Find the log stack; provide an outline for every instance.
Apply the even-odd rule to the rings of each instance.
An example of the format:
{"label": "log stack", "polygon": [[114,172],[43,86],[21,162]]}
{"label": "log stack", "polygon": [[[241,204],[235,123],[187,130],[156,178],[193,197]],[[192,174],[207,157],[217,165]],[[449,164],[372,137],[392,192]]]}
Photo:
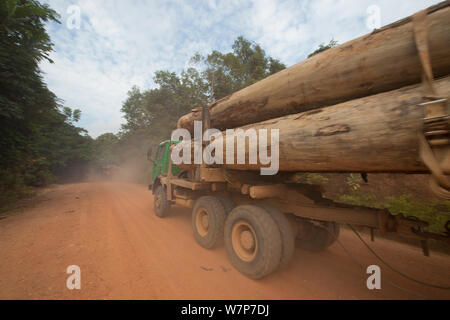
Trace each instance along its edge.
{"label": "log stack", "polygon": [[[428,169],[420,159],[418,133],[423,129],[423,120],[426,115],[422,103],[426,94],[421,83],[423,71],[423,65],[418,53],[412,18],[408,17],[367,35],[321,53],[267,78],[208,106],[211,127],[222,130],[234,128],[253,129],[279,129],[280,161],[280,171],[326,172],[427,172]],[[450,0],[426,9],[427,19],[429,57],[436,80],[434,85],[439,96],[448,97],[450,92]],[[201,119],[201,110],[195,110],[179,119],[178,127],[193,131],[193,122]],[[226,168],[240,170],[259,170],[263,165],[239,164],[223,164]],[[439,157],[444,173],[450,173],[450,164],[447,156]],[[226,139],[235,139],[222,133],[222,138],[214,142],[226,144]],[[442,154],[449,155],[447,147]]]}
{"label": "log stack", "polygon": [[[423,126],[424,108],[419,105],[423,100],[420,85],[415,85],[380,94],[353,100],[333,106],[273,119],[262,122],[241,127],[243,130],[252,129],[268,129],[269,133],[273,129],[279,129],[279,171],[328,172],[402,172],[413,173],[428,172],[427,168],[419,159],[419,141],[417,136]],[[233,164],[224,164],[224,168],[240,170],[258,170],[265,165],[257,164],[237,164],[236,156]],[[439,93],[450,95],[450,76],[436,81],[435,86]],[[228,136],[224,133],[221,138],[211,143],[217,145],[223,144],[226,151],[227,139],[234,140],[234,150],[237,150],[237,140],[232,136]],[[248,159],[249,147],[246,143],[246,159]],[[450,166],[447,162],[445,170],[450,173]],[[270,138],[268,138],[268,151],[270,151]]]}

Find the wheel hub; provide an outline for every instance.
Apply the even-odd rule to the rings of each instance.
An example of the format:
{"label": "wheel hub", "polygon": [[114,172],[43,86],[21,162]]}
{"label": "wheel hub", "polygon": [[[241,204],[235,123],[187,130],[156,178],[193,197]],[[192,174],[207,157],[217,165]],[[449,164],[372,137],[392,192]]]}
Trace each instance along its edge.
{"label": "wheel hub", "polygon": [[202,219],[201,223],[202,221],[202,227],[203,225],[204,229],[208,229],[209,227],[209,219],[208,215],[203,215]]}
{"label": "wheel hub", "polygon": [[196,228],[199,235],[203,237],[206,236],[209,230],[209,216],[206,210],[202,208],[198,210],[196,217]]}
{"label": "wheel hub", "polygon": [[161,201],[160,196],[157,196],[155,200],[156,207],[159,209],[161,204]]}
{"label": "wheel hub", "polygon": [[243,248],[247,250],[250,250],[254,248],[255,242],[253,236],[250,231],[246,230],[242,232],[240,238],[240,242]]}
{"label": "wheel hub", "polygon": [[234,251],[240,259],[247,262],[251,262],[255,259],[258,249],[258,242],[255,231],[249,223],[245,221],[239,221],[232,227],[232,245]]}

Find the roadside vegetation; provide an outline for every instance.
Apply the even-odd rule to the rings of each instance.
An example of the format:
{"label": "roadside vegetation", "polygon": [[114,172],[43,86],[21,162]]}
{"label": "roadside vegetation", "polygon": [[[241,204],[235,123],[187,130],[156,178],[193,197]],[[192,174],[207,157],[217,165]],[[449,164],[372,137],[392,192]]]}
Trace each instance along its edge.
{"label": "roadside vegetation", "polygon": [[[362,191],[361,184],[364,183],[359,174],[343,174],[345,178],[343,183],[338,183],[343,190],[340,194],[331,196],[332,200],[340,203],[358,206],[382,209],[387,209],[391,214],[396,215],[400,214],[406,217],[416,218],[429,224],[424,230],[432,233],[443,234],[446,232],[446,224],[450,219],[450,201],[441,200],[436,198],[426,198],[417,194],[405,193],[398,195],[388,195],[388,191],[384,196],[377,196],[370,192],[370,182],[368,185],[368,190]],[[325,175],[317,173],[303,173],[296,176],[296,182],[304,184],[319,185],[325,190],[332,183],[336,184],[333,177],[331,178]]]}
{"label": "roadside vegetation", "polygon": [[0,148],[1,152],[0,165],[0,208],[4,208],[8,203],[33,193],[33,187],[44,186],[66,176],[68,167],[73,175],[79,174],[79,170],[90,160],[92,140],[83,129],[75,126],[80,117],[80,111],[66,106],[47,88],[38,65],[43,60],[51,61],[48,54],[52,51],[53,45],[43,25],[49,21],[58,22],[59,15],[46,5],[32,0],[8,0],[0,2]]}
{"label": "roadside vegetation", "polygon": [[348,188],[349,192],[341,195],[335,200],[345,204],[383,209],[387,209],[391,214],[396,215],[400,214],[406,217],[416,218],[429,224],[424,230],[432,233],[443,234],[446,232],[446,224],[450,219],[450,201],[433,198],[426,198],[416,195],[406,193],[401,195],[393,196],[377,197],[370,193],[361,192],[356,186],[355,176],[347,178]]}

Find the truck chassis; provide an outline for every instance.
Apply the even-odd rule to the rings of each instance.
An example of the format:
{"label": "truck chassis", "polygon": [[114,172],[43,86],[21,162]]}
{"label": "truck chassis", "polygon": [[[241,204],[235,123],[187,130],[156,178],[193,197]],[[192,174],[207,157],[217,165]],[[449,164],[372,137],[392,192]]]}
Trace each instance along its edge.
{"label": "truck chassis", "polygon": [[431,238],[448,241],[448,237],[427,233],[422,230],[427,224],[422,221],[401,216],[393,216],[386,210],[339,204],[323,197],[319,188],[315,186],[290,183],[288,175],[284,182],[269,183],[252,179],[252,184],[235,178],[240,176],[243,172],[231,172],[221,168],[207,167],[200,165],[194,170],[183,171],[176,176],[172,176],[172,164],[169,160],[168,174],[159,176],[149,187],[155,196],[154,205],[155,214],[161,218],[167,215],[172,204],[180,205],[192,209],[192,226],[196,240],[203,248],[210,249],[224,242],[232,264],[243,274],[254,279],[260,279],[282,267],[288,263],[293,254],[295,246],[311,251],[322,251],[335,242],[339,235],[340,225],[352,225],[370,228],[373,240],[373,231],[378,230],[382,233],[396,233],[404,237],[420,241],[425,255],[428,255],[427,239]]}

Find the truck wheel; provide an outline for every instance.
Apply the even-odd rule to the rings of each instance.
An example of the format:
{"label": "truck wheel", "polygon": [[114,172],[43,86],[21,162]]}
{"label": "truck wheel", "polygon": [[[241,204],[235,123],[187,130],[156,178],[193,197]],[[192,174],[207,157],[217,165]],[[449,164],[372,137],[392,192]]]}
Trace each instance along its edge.
{"label": "truck wheel", "polygon": [[280,268],[284,267],[289,263],[292,258],[295,251],[295,237],[292,228],[291,224],[288,220],[284,214],[277,209],[272,207],[266,206],[262,206],[270,215],[276,223],[280,232],[282,243],[282,253],[280,263]]}
{"label": "truck wheel", "polygon": [[274,220],[268,212],[260,207],[249,205],[235,207],[229,215],[225,223],[225,243],[228,254],[233,265],[242,273],[248,277],[254,279],[260,279],[275,271],[280,264],[282,253],[282,241],[279,228]]}
{"label": "truck wheel", "polygon": [[197,200],[194,206],[192,214],[192,224],[196,241],[203,247],[207,249],[211,249],[219,245],[223,240],[223,236],[226,213],[225,209],[221,202],[217,197],[205,196]]}
{"label": "truck wheel", "polygon": [[335,242],[339,235],[340,231],[340,226],[333,222],[322,222],[321,226],[317,226],[312,223],[308,221],[301,221],[302,226],[299,233],[296,239],[296,245],[300,248],[308,251],[315,252],[319,252],[324,250],[330,246]]}
{"label": "truck wheel", "polygon": [[161,218],[163,218],[167,216],[170,208],[170,204],[167,200],[166,188],[161,185],[160,185],[156,188],[154,198],[154,209],[155,215]]}
{"label": "truck wheel", "polygon": [[218,198],[222,204],[227,214],[228,214],[236,207],[235,203],[231,198],[223,196],[224,197],[220,196]]}

